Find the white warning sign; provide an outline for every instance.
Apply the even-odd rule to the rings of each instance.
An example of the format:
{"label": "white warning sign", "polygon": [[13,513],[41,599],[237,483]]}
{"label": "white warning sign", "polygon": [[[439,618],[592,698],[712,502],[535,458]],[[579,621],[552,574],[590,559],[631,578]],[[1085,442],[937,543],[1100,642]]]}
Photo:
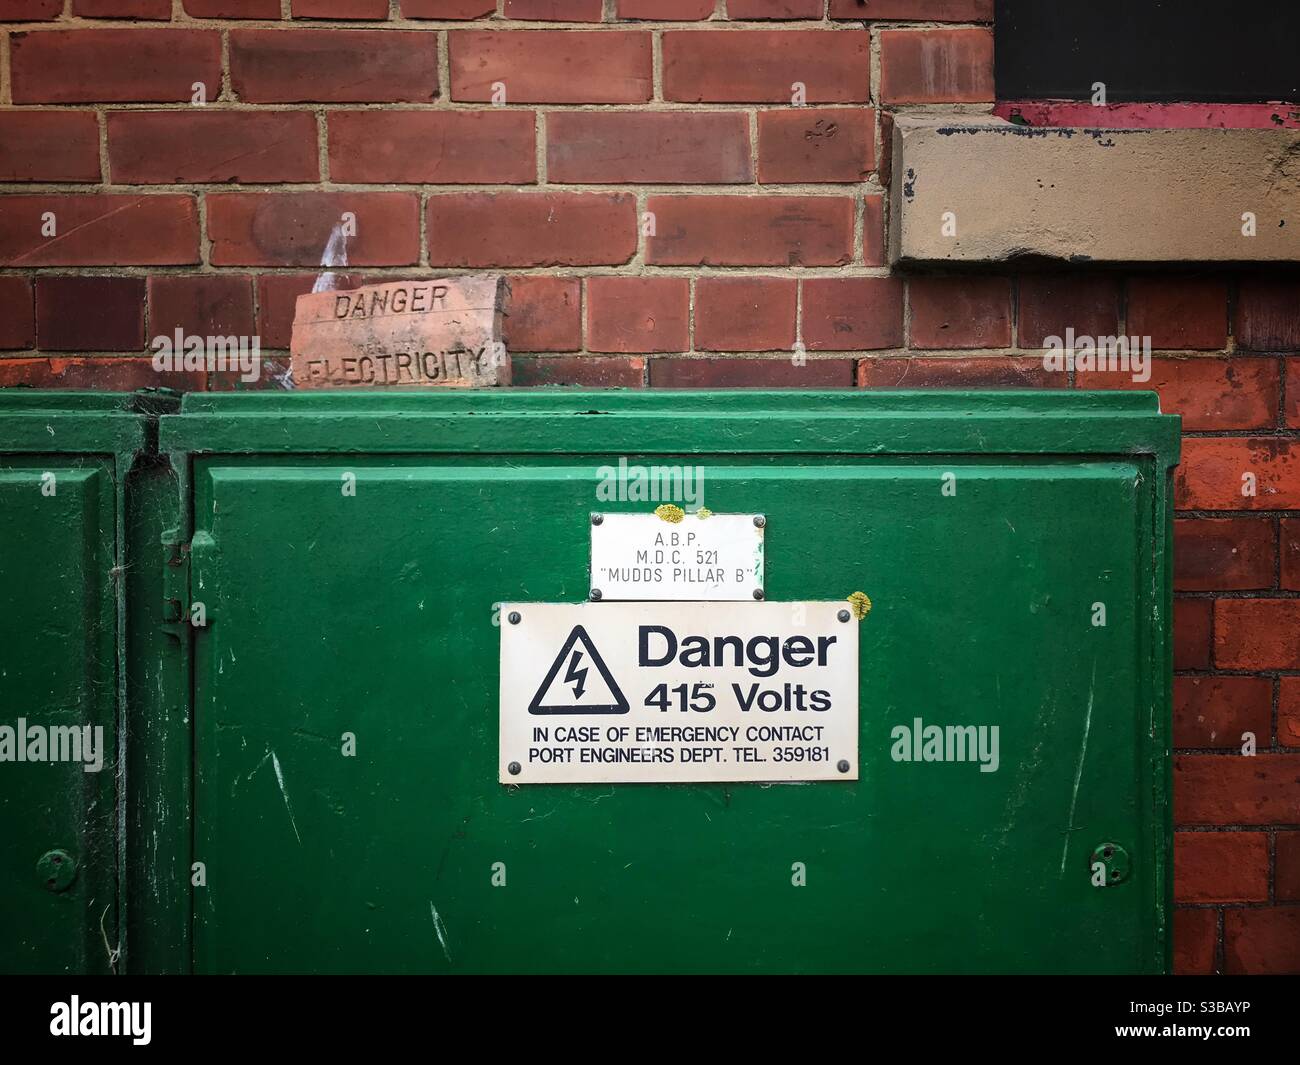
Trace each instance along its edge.
{"label": "white warning sign", "polygon": [[856,780],[858,776],[858,623],[844,602],[658,603],[601,603],[577,604],[503,604],[501,614],[499,781],[506,783],[563,783]]}
{"label": "white warning sign", "polygon": [[674,522],[652,513],[592,514],[591,545],[591,587],[601,600],[752,600],[764,592],[764,536],[765,516],[744,514],[679,514]]}

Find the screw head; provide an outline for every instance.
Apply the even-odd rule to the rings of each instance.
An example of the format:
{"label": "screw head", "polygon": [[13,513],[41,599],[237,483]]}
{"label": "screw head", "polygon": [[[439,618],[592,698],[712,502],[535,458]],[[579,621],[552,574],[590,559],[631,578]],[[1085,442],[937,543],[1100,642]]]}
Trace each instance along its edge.
{"label": "screw head", "polygon": [[851,617],[850,611],[843,609],[837,612],[837,616],[838,620],[843,623],[847,623]]}
{"label": "screw head", "polygon": [[763,515],[756,515],[753,519],[754,527],[761,528],[765,527],[766,521],[766,517]]}
{"label": "screw head", "polygon": [[754,599],[760,601],[765,598],[765,594],[763,589],[754,589],[752,594]]}
{"label": "screw head", "polygon": [[521,771],[520,763],[512,761],[507,767],[510,775],[518,775]]}
{"label": "screw head", "polygon": [[838,772],[845,773],[849,772],[850,764],[847,760],[840,760],[837,765]]}
{"label": "screw head", "polygon": [[602,598],[602,591],[598,588],[591,588],[589,595],[590,601],[600,601]]}
{"label": "screw head", "polygon": [[593,513],[591,516],[591,524],[594,526],[600,526],[603,522],[604,518],[603,514],[597,513]]}
{"label": "screw head", "polygon": [[521,616],[519,612],[513,611],[508,614],[508,620],[510,624],[515,625],[519,624],[521,620]]}

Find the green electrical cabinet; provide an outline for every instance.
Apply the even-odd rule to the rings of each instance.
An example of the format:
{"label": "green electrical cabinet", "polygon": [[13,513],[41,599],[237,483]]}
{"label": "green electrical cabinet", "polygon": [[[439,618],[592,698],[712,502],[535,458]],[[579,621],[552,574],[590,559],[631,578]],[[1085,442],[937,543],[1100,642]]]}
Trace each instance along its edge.
{"label": "green electrical cabinet", "polygon": [[[141,629],[117,660],[124,753],[117,819],[82,839],[120,858],[102,862],[103,891],[123,897],[120,967],[133,972],[1161,972],[1169,969],[1171,907],[1170,744],[1171,472],[1178,459],[1178,425],[1149,394],[498,391],[188,395],[179,412],[157,416],[156,476],[124,511],[140,535],[138,584],[119,584],[118,614]],[[498,725],[505,612],[590,599],[593,513],[650,513],[655,503],[597,498],[600,470],[626,465],[700,467],[714,514],[763,515],[763,605],[871,598],[857,631],[857,761],[850,779],[750,782],[513,784],[501,772]],[[898,760],[896,729],[926,724],[999,727],[997,765]],[[32,569],[52,541],[32,509],[2,531]],[[78,558],[113,551],[93,511]],[[13,802],[52,794],[39,782],[0,776]],[[46,840],[26,838],[10,864],[29,875]],[[103,692],[100,675],[63,680],[66,692]],[[89,573],[57,594],[89,596],[99,573]],[[67,963],[104,968],[103,943]],[[588,603],[589,629],[600,640],[603,603]],[[22,602],[12,629],[30,628],[34,607]],[[633,704],[628,721],[661,713]]]}

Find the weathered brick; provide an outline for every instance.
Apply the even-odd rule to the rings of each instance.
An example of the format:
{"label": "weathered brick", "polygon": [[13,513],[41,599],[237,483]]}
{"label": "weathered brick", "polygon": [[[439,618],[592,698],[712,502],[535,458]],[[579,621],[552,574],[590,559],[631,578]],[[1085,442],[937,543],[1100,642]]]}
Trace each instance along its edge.
{"label": "weathered brick", "polygon": [[1300,974],[1300,906],[1266,908],[1230,909],[1224,913],[1224,971],[1229,974]]}
{"label": "weathered brick", "polygon": [[625,193],[528,192],[477,192],[440,194],[428,198],[427,219],[430,264],[461,267],[514,267],[600,265],[620,265],[629,261],[637,250],[638,232],[635,197]]}
{"label": "weathered brick", "polygon": [[144,347],[144,279],[136,277],[86,277],[42,276],[36,279],[36,304],[37,346],[44,351],[138,351]]}
{"label": "weathered brick", "polygon": [[149,337],[171,336],[178,327],[187,335],[251,336],[255,334],[252,279],[248,276],[227,274],[201,274],[197,275],[160,275],[148,279]]}
{"label": "weathered brick", "polygon": [[503,184],[526,184],[536,181],[535,118],[532,112],[520,111],[331,111],[328,116],[328,143],[330,176],[333,181],[354,183]]}
{"label": "weathered brick", "polygon": [[990,22],[993,18],[994,0],[830,0],[830,18],[835,19],[854,19],[959,22]]}
{"label": "weathered brick", "polygon": [[281,9],[279,0],[182,0],[184,10],[190,16],[196,18],[276,20],[281,19]]}
{"label": "weathered brick", "polygon": [[508,349],[512,352],[568,352],[580,350],[582,345],[581,300],[581,279],[530,275],[510,278],[511,295],[503,331]]}
{"label": "weathered brick", "polygon": [[[1271,437],[1222,438],[1188,438],[1183,441],[1182,462],[1175,474],[1176,506],[1180,509],[1259,510],[1300,508],[1300,453],[1294,452],[1292,441]],[[1255,495],[1242,495],[1251,488],[1246,474],[1254,475]]]}
{"label": "weathered brick", "polygon": [[[79,194],[74,195],[20,194],[0,197],[0,266],[66,266],[179,265],[197,262],[199,229],[195,200],[189,195]],[[58,230],[54,236],[42,235],[47,213],[53,215]]]}
{"label": "weathered brick", "polygon": [[593,277],[588,279],[586,290],[587,349],[598,352],[625,353],[678,352],[689,349],[689,282],[684,278],[658,277]]}
{"label": "weathered brick", "polygon": [[851,260],[854,223],[854,201],[849,197],[666,195],[649,197],[647,207],[655,220],[655,233],[648,238],[647,262],[667,265],[836,266]]}
{"label": "weathered brick", "polygon": [[870,99],[870,38],[866,30],[745,30],[668,31],[663,34],[663,95],[666,100],[689,102],[739,102],[792,103],[796,84],[804,86],[804,101],[810,103],[867,103]]}
{"label": "weathered brick", "polygon": [[14,275],[0,276],[0,349],[14,350],[35,347],[34,307],[32,285],[28,278]]}
{"label": "weathered brick", "polygon": [[865,179],[875,167],[875,111],[859,108],[790,108],[758,112],[759,155],[758,174],[760,183],[812,183],[823,182],[856,183]]}
{"label": "weathered brick", "polygon": [[702,351],[762,351],[791,350],[795,341],[797,309],[797,281],[793,279],[765,277],[700,277],[695,284],[695,348]]}
{"label": "weathered brick", "polygon": [[863,196],[863,245],[862,254],[864,266],[884,265],[886,257],[883,195],[867,194]]}
{"label": "weathered brick", "polygon": [[1184,903],[1236,903],[1269,901],[1269,847],[1267,835],[1261,832],[1178,832],[1175,836],[1175,900]]}
{"label": "weathered brick", "polygon": [[1281,587],[1290,590],[1300,590],[1300,518],[1284,517],[1280,519],[1279,549],[1281,565]]}
{"label": "weathered brick", "polygon": [[0,359],[0,387],[21,386],[46,389],[70,389],[96,391],[128,391],[163,386],[181,391],[204,390],[206,375],[205,371],[177,371],[161,377],[154,369],[150,357],[103,356],[86,358]]}
{"label": "weathered brick", "polygon": [[1063,387],[1062,383],[1052,380],[1042,367],[1040,360],[1005,356],[996,356],[985,358],[921,358],[875,357],[861,360],[858,369],[858,382],[863,387],[956,387],[985,389],[1047,387]]}
{"label": "weathered brick", "polygon": [[650,361],[650,383],[652,387],[677,388],[727,388],[746,387],[769,388],[846,388],[852,385],[853,364],[851,359],[805,359],[798,365],[790,358],[663,358]]}
{"label": "weathered brick", "polygon": [[[290,347],[292,323],[294,318],[297,296],[312,292],[318,274],[263,274],[257,278],[258,331],[263,349],[286,349]],[[365,279],[355,275],[336,275],[334,288],[341,290],[358,287]]]}
{"label": "weathered brick", "polygon": [[728,0],[727,7],[728,18],[732,20],[776,20],[799,19],[821,19],[823,14],[823,0]]}
{"label": "weathered brick", "polygon": [[1292,754],[1259,753],[1253,756],[1226,754],[1187,754],[1174,756],[1174,803],[1175,823],[1182,825],[1247,825],[1293,824],[1300,797],[1300,758]]}
{"label": "weathered brick", "polygon": [[643,103],[651,99],[652,83],[651,35],[640,31],[583,31],[579,30],[465,31],[448,33],[452,99],[456,101],[491,101],[497,84],[504,85],[506,103]]}
{"label": "weathered brick", "polygon": [[1162,277],[1133,277],[1128,284],[1127,333],[1141,337],[1150,337],[1152,346],[1158,349],[1223,349],[1227,342],[1228,300],[1227,282],[1221,278],[1183,277]]}
{"label": "weathered brick", "polygon": [[1221,599],[1215,601],[1215,664],[1221,668],[1260,670],[1265,669],[1300,669],[1300,599]]}
{"label": "weathered brick", "polygon": [[1209,669],[1211,661],[1211,636],[1212,602],[1207,599],[1176,598],[1174,602],[1173,623],[1173,665],[1175,670]]}
{"label": "weathered brick", "polygon": [[332,20],[354,20],[387,21],[389,7],[388,0],[292,0],[291,9],[293,18]]}
{"label": "weathered brick", "polygon": [[1275,899],[1280,902],[1300,902],[1300,832],[1294,831],[1276,833],[1275,876]]}
{"label": "weathered brick", "polygon": [[1244,733],[1254,733],[1258,745],[1267,746],[1271,730],[1273,683],[1268,677],[1234,676],[1176,676],[1173,681],[1173,698],[1174,746],[1180,748],[1207,748],[1240,749],[1245,742]]}
{"label": "weathered brick", "polygon": [[1073,329],[1075,335],[1094,338],[1115,336],[1119,333],[1120,284],[1116,278],[1096,275],[1040,274],[1022,276],[1019,281],[1018,343],[1021,348],[1042,348],[1047,337],[1054,337],[1063,343],[1068,329]]}
{"label": "weathered brick", "polygon": [[1268,589],[1273,587],[1276,559],[1273,522],[1265,517],[1179,519],[1175,522],[1174,587],[1182,591],[1215,591]]}
{"label": "weathered brick", "polygon": [[[61,14],[64,6],[63,0],[0,0],[0,22],[13,22],[46,21],[57,19]],[[650,0],[651,3],[659,0]]]}
{"label": "weathered brick", "polygon": [[1174,947],[1173,970],[1176,975],[1210,975],[1213,971],[1218,937],[1217,910],[1203,908],[1199,909],[1177,909],[1174,913]]}
{"label": "weathered brick", "polygon": [[993,63],[993,34],[986,29],[929,29],[925,30],[887,30],[880,33],[881,99],[888,104],[968,102],[986,102],[994,100]]}
{"label": "weathered brick", "polygon": [[403,17],[414,19],[469,20],[493,16],[496,11],[496,0],[401,0],[400,10]]}
{"label": "weathered brick", "polygon": [[404,192],[250,192],[210,193],[207,198],[208,233],[210,240],[212,265],[262,265],[303,266],[318,265],[335,226],[342,224],[345,212],[355,216],[355,236],[345,237],[348,266],[412,264],[419,260],[418,195]]}
{"label": "weathered brick", "polygon": [[1201,431],[1268,428],[1276,424],[1280,399],[1280,370],[1276,359],[1238,357],[1229,359],[1209,358],[1168,359],[1156,358],[1149,361],[1151,375],[1148,381],[1135,381],[1130,372],[1105,370],[1079,371],[1076,375],[1077,387],[1087,389],[1156,390],[1160,395],[1162,411],[1182,415],[1184,431]]}
{"label": "weathered brick", "polygon": [[1296,382],[1300,382],[1300,358],[1286,358],[1285,363],[1286,378],[1289,384],[1284,410],[1286,425],[1292,428],[1300,428],[1300,387],[1296,387]]}
{"label": "weathered brick", "polygon": [[1285,676],[1280,678],[1279,689],[1278,724],[1278,742],[1284,747],[1300,748],[1300,677]]}
{"label": "weathered brick", "polygon": [[109,165],[113,182],[130,184],[243,182],[248,183],[315,182],[320,179],[315,116],[305,111],[223,111],[194,109],[182,111],[114,111],[107,114]]}
{"label": "weathered brick", "polygon": [[81,28],[10,34],[12,97],[14,104],[108,102],[190,102],[194,83],[203,82],[208,100],[216,100],[221,88],[221,34],[212,30],[151,28],[147,29]]}
{"label": "weathered brick", "polygon": [[904,293],[902,280],[895,277],[862,277],[858,278],[811,278],[803,280],[802,305],[802,339],[809,351],[858,351],[901,347],[903,343],[903,321]]}
{"label": "weathered brick", "polygon": [[110,19],[171,20],[171,0],[72,0],[72,13],[77,17]]}
{"label": "weathered brick", "polygon": [[645,358],[641,356],[594,356],[585,355],[557,357],[516,357],[513,361],[513,386],[566,386],[638,388],[644,386]]}
{"label": "weathered brick", "polygon": [[696,21],[708,19],[714,12],[719,0],[617,0],[617,18],[627,20],[682,21]]}
{"label": "weathered brick", "polygon": [[601,22],[603,15],[603,0],[506,0],[504,14],[507,18],[521,20],[544,21],[590,22]]}
{"label": "weathered brick", "polygon": [[96,117],[92,112],[42,110],[37,112],[12,111],[0,113],[0,181],[37,182],[96,182],[100,181],[99,135]]}
{"label": "weathered brick", "polygon": [[1235,309],[1234,335],[1239,349],[1264,351],[1300,351],[1300,281],[1263,278],[1248,278],[1241,281]]}
{"label": "weathered brick", "polygon": [[1011,338],[1011,289],[1008,279],[992,277],[954,277],[942,278],[916,277],[908,284],[911,313],[911,346],[923,349],[999,348],[1010,346]]}
{"label": "weathered brick", "polygon": [[574,111],[550,113],[547,118],[547,180],[564,183],[712,184],[749,182],[753,179],[748,118],[740,112],[604,112]]}
{"label": "weathered brick", "polygon": [[430,102],[438,96],[438,62],[435,36],[419,30],[307,29],[232,29],[229,41],[231,82],[238,99],[248,102]]}

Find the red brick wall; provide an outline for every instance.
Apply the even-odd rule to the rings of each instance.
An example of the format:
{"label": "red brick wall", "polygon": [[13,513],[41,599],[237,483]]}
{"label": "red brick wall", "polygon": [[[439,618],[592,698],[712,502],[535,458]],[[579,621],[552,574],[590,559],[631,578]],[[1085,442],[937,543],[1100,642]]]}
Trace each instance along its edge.
{"label": "red brick wall", "polygon": [[[505,269],[515,288],[508,337],[518,382],[697,387],[706,385],[1123,387],[1113,374],[1050,375],[1034,352],[1047,334],[1149,334],[1158,352],[1152,383],[1189,432],[1178,482],[1176,652],[1177,965],[1181,972],[1300,970],[1300,520],[1300,383],[1300,295],[1300,279],[1277,273],[971,273],[960,277],[894,276],[884,264],[891,114],[938,104],[987,112],[993,101],[990,0],[400,0],[0,0],[0,385],[225,387],[199,373],[157,377],[146,354],[150,337],[173,332],[259,334],[265,351],[287,348],[294,297],[310,288],[331,228],[345,210],[358,217],[343,283],[442,271]],[[1255,757],[1240,756],[1244,731],[1258,737]],[[1244,471],[1258,477],[1257,496],[1240,494]],[[807,106],[791,108],[793,83],[803,83]],[[43,213],[54,212],[58,235],[41,234]],[[505,105],[491,103],[495,82],[505,85]],[[198,82],[209,103],[190,104]]]}

